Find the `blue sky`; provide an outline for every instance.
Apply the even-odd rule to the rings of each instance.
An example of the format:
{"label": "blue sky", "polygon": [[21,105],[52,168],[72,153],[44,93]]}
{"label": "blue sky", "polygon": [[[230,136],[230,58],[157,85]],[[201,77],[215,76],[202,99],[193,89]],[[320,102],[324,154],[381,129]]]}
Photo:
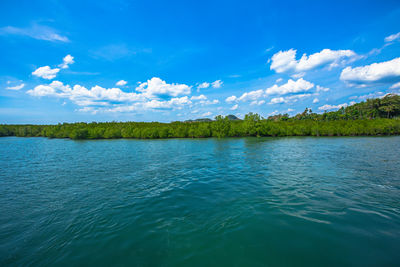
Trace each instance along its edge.
{"label": "blue sky", "polygon": [[173,121],[232,114],[242,117],[249,112],[256,112],[265,117],[279,113],[297,114],[308,107],[317,112],[329,111],[374,97],[400,92],[400,1],[195,1],[112,1],[32,1],[16,1],[2,0],[0,6],[0,123],[51,123],[85,121]]}

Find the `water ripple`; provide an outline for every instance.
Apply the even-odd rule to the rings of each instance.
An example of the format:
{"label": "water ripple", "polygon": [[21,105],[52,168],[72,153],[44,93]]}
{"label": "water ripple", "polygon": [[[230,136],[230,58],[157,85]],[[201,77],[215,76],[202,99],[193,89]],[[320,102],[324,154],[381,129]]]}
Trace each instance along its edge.
{"label": "water ripple", "polygon": [[111,265],[158,266],[194,265],[198,266],[219,265],[251,266],[280,265],[345,265],[395,265],[399,263],[400,230],[400,137],[370,138],[257,138],[182,140],[118,140],[78,141],[37,138],[0,138],[0,236],[0,265],[79,265],[107,266]]}

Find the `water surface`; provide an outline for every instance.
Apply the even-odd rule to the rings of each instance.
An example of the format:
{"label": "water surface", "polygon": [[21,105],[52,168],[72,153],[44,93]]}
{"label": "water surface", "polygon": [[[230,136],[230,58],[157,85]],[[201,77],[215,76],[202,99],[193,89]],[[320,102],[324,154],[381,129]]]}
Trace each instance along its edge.
{"label": "water surface", "polygon": [[143,140],[115,140],[77,141],[57,139],[7,137],[0,140],[0,265],[115,266],[263,266],[289,265],[352,266],[400,265],[400,137],[272,138]]}

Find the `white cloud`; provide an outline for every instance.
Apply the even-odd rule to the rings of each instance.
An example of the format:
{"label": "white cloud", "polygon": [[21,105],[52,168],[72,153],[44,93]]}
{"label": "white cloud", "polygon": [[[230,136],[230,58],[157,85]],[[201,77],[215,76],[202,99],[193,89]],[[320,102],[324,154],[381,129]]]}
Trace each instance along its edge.
{"label": "white cloud", "polygon": [[212,112],[207,112],[201,115],[204,117],[206,117],[212,115]]}
{"label": "white cloud", "polygon": [[270,104],[275,104],[288,103],[292,103],[296,102],[300,99],[301,99],[305,98],[310,97],[314,94],[294,94],[296,95],[292,95],[284,97],[276,97],[271,99],[269,103]]}
{"label": "white cloud", "polygon": [[278,78],[276,81],[276,83],[278,83],[284,80],[282,78]]}
{"label": "white cloud", "polygon": [[293,95],[285,97],[286,99],[291,100],[294,102],[295,102],[300,99],[311,97],[314,94],[295,94],[297,95]]}
{"label": "white cloud", "polygon": [[275,97],[277,98],[272,98],[269,103],[270,104],[276,104],[285,103],[286,101],[284,97]]}
{"label": "white cloud", "polygon": [[220,88],[222,86],[223,82],[221,80],[217,80],[211,83],[211,84],[213,88]]}
{"label": "white cloud", "polygon": [[265,90],[256,90],[248,92],[243,93],[240,97],[232,96],[225,99],[226,103],[231,103],[237,101],[251,101],[250,105],[262,105],[266,101],[261,98],[265,98],[269,95],[277,95],[296,94],[284,97],[275,97],[270,100],[269,104],[275,104],[282,103],[295,102],[302,98],[312,96],[312,94],[300,94],[298,93],[306,92],[314,88],[314,84],[305,80],[301,78],[296,81],[289,79],[288,82],[279,86],[276,84]]}
{"label": "white cloud", "polygon": [[223,82],[221,80],[217,80],[211,83],[207,82],[204,82],[198,85],[197,88],[197,92],[200,92],[200,89],[205,89],[210,87],[210,86],[214,88],[220,88],[222,86]]}
{"label": "white cloud", "polygon": [[297,61],[296,56],[297,50],[292,49],[285,51],[280,51],[272,56],[270,69],[274,70],[278,73],[288,72],[289,71],[298,73],[308,71],[324,65],[330,64],[330,67],[334,67],[341,64],[345,58],[351,58],[356,56],[355,52],[351,50],[338,50],[324,49],[320,52],[312,54],[308,56],[305,54]]}
{"label": "white cloud", "polygon": [[121,80],[117,82],[116,85],[117,86],[125,86],[127,83],[127,81],[123,80]]}
{"label": "white cloud", "polygon": [[136,89],[136,91],[142,92],[146,97],[150,98],[154,98],[158,96],[171,96],[175,97],[181,95],[186,95],[190,94],[191,90],[191,86],[190,86],[183,84],[168,84],[164,81],[159,78],[155,77],[154,77],[146,82],[140,84]]}
{"label": "white cloud", "polygon": [[350,67],[346,67],[341,73],[340,78],[341,80],[349,83],[349,85],[360,85],[368,83],[381,82],[387,82],[392,81],[400,78],[400,57],[392,60],[379,63],[375,63],[368,65],[354,68]]}
{"label": "white cloud", "polygon": [[400,39],[400,31],[399,33],[393,34],[389,36],[388,36],[383,40],[386,42],[391,42],[395,40]]}
{"label": "white cloud", "polygon": [[51,86],[43,85],[38,85],[32,90],[28,90],[27,93],[33,96],[57,96],[55,89]]}
{"label": "white cloud", "polygon": [[199,89],[204,89],[210,87],[210,83],[206,82],[204,82],[200,84],[196,87]]}
{"label": "white cloud", "polygon": [[238,108],[238,104],[237,104],[233,106],[229,109],[232,110],[236,110]]}
{"label": "white cloud", "polygon": [[63,58],[63,63],[58,66],[63,69],[67,69],[69,66],[70,65],[74,63],[74,57],[72,57],[72,56],[68,54],[68,55]]}
{"label": "white cloud", "polygon": [[313,102],[314,104],[319,102],[319,99],[318,98],[314,98]]}
{"label": "white cloud", "polygon": [[55,78],[57,74],[60,70],[61,69],[57,68],[52,69],[48,66],[42,66],[44,67],[40,67],[33,72],[31,73],[35,76],[40,77],[46,79],[51,79]]}
{"label": "white cloud", "polygon": [[16,35],[25,36],[36,39],[54,42],[69,42],[69,39],[65,36],[58,34],[54,29],[50,27],[37,24],[32,24],[30,27],[26,28],[19,28],[11,26],[7,26],[2,28],[0,28],[0,35]]}
{"label": "white cloud", "polygon": [[202,94],[202,95],[197,96],[193,96],[192,95],[191,100],[205,100],[208,98],[206,96]]}
{"label": "white cloud", "polygon": [[218,104],[219,102],[219,100],[215,99],[211,101],[209,100],[202,100],[198,102],[200,104],[204,106],[205,105],[211,105]]}
{"label": "white cloud", "polygon": [[318,108],[320,110],[326,110],[339,109],[343,107],[347,107],[349,105],[346,103],[342,103],[344,104],[334,105],[327,104]]}
{"label": "white cloud", "polygon": [[257,105],[259,106],[265,104],[265,100],[262,100],[258,101],[253,101],[249,104],[252,106]]}
{"label": "white cloud", "polygon": [[271,70],[275,70],[278,73],[287,72],[285,71],[291,70],[296,68],[296,66],[297,62],[295,58],[296,56],[296,50],[292,49],[291,49],[287,51],[280,51],[274,54],[271,59],[272,62],[270,68]]}
{"label": "white cloud", "polygon": [[[179,93],[188,91],[185,86],[173,84],[169,85],[164,82],[159,82],[155,85],[148,81],[145,86],[141,87],[143,93],[125,92],[118,88],[104,88],[97,85],[89,89],[77,84],[72,87],[59,81],[54,81],[48,85],[39,85],[32,89],[27,91],[28,94],[38,97],[43,97],[47,96],[68,99],[77,105],[88,108],[79,109],[80,111],[91,112],[131,112],[136,110],[157,109],[180,109],[184,106],[192,105],[192,103],[188,96],[176,97]],[[168,100],[154,99],[154,95],[159,92],[175,96]],[[218,103],[218,99],[213,101],[209,101],[211,104]],[[158,87],[167,87],[161,89]]]}
{"label": "white cloud", "polygon": [[21,85],[9,86],[5,88],[8,90],[19,90],[23,88],[24,88],[25,84],[23,83],[19,84]]}
{"label": "white cloud", "polygon": [[392,89],[396,89],[400,88],[400,82],[398,82],[394,84],[389,88]]}
{"label": "white cloud", "polygon": [[134,93],[126,93],[122,91],[118,88],[112,88],[108,89],[98,86],[93,86],[90,90],[80,85],[76,85],[71,88],[69,85],[65,85],[59,81],[54,81],[48,85],[38,85],[33,89],[26,92],[33,96],[50,96],[64,98],[68,98],[75,103],[82,106],[89,105],[100,104],[107,105],[106,101],[126,102],[144,100],[144,99],[141,95]]}
{"label": "white cloud", "polygon": [[276,84],[266,90],[265,92],[267,95],[276,94],[280,95],[292,93],[296,93],[308,91],[314,87],[314,84],[305,80],[301,78],[296,81],[289,79],[287,83],[280,86],[276,85]]}
{"label": "white cloud", "polygon": [[247,92],[243,94],[236,100],[243,101],[250,101],[248,100],[254,101],[259,99],[260,98],[265,97],[265,95],[264,90],[260,90],[262,89],[258,90]]}
{"label": "white cloud", "polygon": [[237,100],[237,97],[233,95],[231,96],[226,98],[225,100],[227,103],[231,103]]}

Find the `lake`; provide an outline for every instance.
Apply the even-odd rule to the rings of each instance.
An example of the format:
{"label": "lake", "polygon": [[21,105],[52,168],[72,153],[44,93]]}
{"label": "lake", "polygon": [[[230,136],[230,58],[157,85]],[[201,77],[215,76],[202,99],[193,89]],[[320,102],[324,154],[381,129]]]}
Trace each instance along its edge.
{"label": "lake", "polygon": [[374,266],[400,265],[400,137],[264,138],[75,141],[60,139],[5,137],[0,140],[0,265],[81,266],[277,266],[285,265],[310,266]]}

